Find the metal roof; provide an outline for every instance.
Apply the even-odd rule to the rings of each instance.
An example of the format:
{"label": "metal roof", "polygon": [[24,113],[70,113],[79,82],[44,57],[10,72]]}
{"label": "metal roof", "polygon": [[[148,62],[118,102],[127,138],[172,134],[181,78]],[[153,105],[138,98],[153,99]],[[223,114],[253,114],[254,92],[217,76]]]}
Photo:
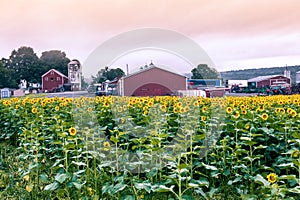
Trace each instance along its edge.
{"label": "metal roof", "polygon": [[127,75],[122,78],[127,78],[134,75],[141,73],[142,73],[151,69],[157,68],[158,69],[166,71],[170,73],[172,73],[183,77],[187,77],[186,76],[175,72],[170,70],[171,69],[166,69],[165,67],[157,66],[151,63],[149,66],[148,64],[146,68],[146,66],[142,69],[140,69],[140,70]]}
{"label": "metal roof", "polygon": [[49,71],[42,75],[42,77],[43,77],[51,71],[53,71],[57,73],[58,74],[63,77],[67,78],[69,78],[60,72],[54,69],[50,69]]}
{"label": "metal roof", "polygon": [[257,82],[265,80],[279,76],[284,76],[282,75],[269,75],[265,76],[259,76],[254,78],[248,79],[248,82]]}

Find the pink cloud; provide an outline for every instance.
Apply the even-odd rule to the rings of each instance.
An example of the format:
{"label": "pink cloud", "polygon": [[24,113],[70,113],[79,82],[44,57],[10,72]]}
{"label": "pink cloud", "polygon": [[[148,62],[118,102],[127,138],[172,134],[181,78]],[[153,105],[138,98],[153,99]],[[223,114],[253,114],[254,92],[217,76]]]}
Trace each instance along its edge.
{"label": "pink cloud", "polygon": [[217,63],[221,64],[227,60],[256,58],[278,56],[300,55],[299,41],[300,25],[299,21],[300,17],[300,0],[263,0],[259,1],[247,0],[242,1],[238,0],[188,0],[184,1],[180,0],[151,1],[129,0],[112,1],[106,0],[54,0],[50,1],[30,0],[1,0],[0,5],[1,9],[0,18],[0,32],[1,36],[0,57],[8,57],[11,51],[23,45],[31,46],[38,52],[54,49],[59,49],[66,52],[72,58],[85,59],[91,51],[104,41],[117,34],[137,28],[148,27],[157,27],[177,31],[192,38],[205,48],[211,56]]}

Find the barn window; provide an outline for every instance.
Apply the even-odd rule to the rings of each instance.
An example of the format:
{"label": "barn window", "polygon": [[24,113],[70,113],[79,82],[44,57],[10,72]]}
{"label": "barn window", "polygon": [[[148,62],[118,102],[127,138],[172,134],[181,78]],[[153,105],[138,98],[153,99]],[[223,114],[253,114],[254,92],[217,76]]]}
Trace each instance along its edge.
{"label": "barn window", "polygon": [[45,81],[48,81],[48,77],[45,77]]}
{"label": "barn window", "polygon": [[52,70],[50,74],[53,75],[54,75],[54,72]]}
{"label": "barn window", "polygon": [[57,81],[60,81],[60,77],[57,77]]}

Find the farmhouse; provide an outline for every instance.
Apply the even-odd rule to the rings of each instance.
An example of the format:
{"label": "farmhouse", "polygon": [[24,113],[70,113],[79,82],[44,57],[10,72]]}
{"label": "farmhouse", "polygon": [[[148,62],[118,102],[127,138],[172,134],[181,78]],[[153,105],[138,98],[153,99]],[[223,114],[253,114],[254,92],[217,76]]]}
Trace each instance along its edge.
{"label": "farmhouse", "polygon": [[119,93],[122,96],[159,96],[170,95],[179,90],[187,90],[187,77],[157,66],[152,63],[150,65],[145,67],[137,72],[133,73],[121,78],[118,83]]}
{"label": "farmhouse", "polygon": [[288,83],[289,84],[291,83],[290,78],[287,77],[283,75],[269,75],[267,76],[260,76],[250,79],[248,79],[248,86],[251,88],[262,88],[268,86],[284,84]]}
{"label": "farmhouse", "polygon": [[54,69],[50,69],[49,71],[42,75],[42,91],[45,92],[52,92],[57,88],[61,86],[63,86],[63,84],[68,83],[68,77],[63,74],[60,72]]}

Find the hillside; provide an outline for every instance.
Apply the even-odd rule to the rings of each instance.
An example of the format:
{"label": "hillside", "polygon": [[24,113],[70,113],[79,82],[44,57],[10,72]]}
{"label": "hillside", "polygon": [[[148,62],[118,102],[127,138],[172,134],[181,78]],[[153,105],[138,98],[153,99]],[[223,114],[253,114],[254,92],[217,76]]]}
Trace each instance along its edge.
{"label": "hillside", "polygon": [[230,71],[220,72],[221,76],[224,81],[227,80],[246,80],[259,76],[272,75],[283,74],[286,68],[291,71],[291,75],[292,83],[296,82],[295,81],[296,76],[296,72],[300,71],[300,65],[295,65],[297,66],[278,67],[266,68],[250,69],[240,70],[236,70]]}

